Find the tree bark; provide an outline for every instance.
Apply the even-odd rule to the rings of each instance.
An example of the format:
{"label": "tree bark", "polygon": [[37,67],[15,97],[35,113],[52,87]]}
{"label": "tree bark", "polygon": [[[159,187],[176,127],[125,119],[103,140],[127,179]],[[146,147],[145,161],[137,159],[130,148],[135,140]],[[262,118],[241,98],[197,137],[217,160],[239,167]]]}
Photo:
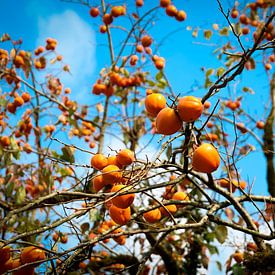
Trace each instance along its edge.
{"label": "tree bark", "polygon": [[275,107],[275,75],[274,72],[271,80],[270,83],[270,89],[271,107],[270,111],[265,123],[263,139],[264,143],[263,146],[263,150],[267,163],[267,175],[268,191],[272,197],[275,197],[275,179],[274,158],[274,131]]}

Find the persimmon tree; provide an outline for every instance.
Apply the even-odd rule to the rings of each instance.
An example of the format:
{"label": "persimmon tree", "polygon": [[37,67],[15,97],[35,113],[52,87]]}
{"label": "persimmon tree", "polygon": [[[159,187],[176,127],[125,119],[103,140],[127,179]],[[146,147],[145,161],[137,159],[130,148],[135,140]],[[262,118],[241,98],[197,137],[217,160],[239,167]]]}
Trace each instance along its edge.
{"label": "persimmon tree", "polygon": [[[229,10],[218,0],[217,9],[224,17],[223,26],[214,23],[210,28],[186,27],[195,39],[202,32],[206,41],[219,39],[222,45],[214,51],[220,65],[216,68],[203,68],[204,76],[199,86],[204,95],[200,98],[196,92],[175,91],[165,72],[166,60],[160,54],[152,25],[157,15],[188,24],[188,16],[179,4],[166,0],[154,1],[152,6],[140,0],[123,2],[70,1],[84,6],[98,28],[98,32],[106,39],[109,62],[99,73],[97,82],[90,85],[96,104],[84,105],[71,99],[71,89],[62,85],[62,75],[71,71],[58,49],[58,41],[53,38],[45,38],[45,43],[32,51],[25,51],[23,41],[4,33],[1,38],[0,61],[1,105],[0,122],[0,222],[1,228],[0,273],[27,274],[41,273],[54,274],[197,274],[202,270],[207,271],[210,258],[219,252],[218,244],[224,244],[228,239],[228,231],[245,233],[242,245],[233,247],[226,263],[217,261],[218,266],[233,274],[274,271],[274,250],[270,241],[274,240],[275,181],[274,156],[275,75],[271,72],[274,61],[274,1],[262,0],[246,3],[232,2]],[[258,109],[260,119],[256,119],[244,103],[254,91],[241,80],[242,73],[264,67],[263,83],[268,83],[270,93],[264,106]],[[254,182],[242,178],[241,166],[254,150],[261,150],[266,161],[266,186],[270,195],[255,194]],[[118,139],[123,146],[112,148],[106,142],[107,137]],[[121,37],[122,42],[116,48],[113,42],[114,36]],[[70,144],[62,140],[62,132],[72,139]],[[59,67],[59,74],[53,73],[53,66]],[[153,154],[143,152],[149,145]]]}

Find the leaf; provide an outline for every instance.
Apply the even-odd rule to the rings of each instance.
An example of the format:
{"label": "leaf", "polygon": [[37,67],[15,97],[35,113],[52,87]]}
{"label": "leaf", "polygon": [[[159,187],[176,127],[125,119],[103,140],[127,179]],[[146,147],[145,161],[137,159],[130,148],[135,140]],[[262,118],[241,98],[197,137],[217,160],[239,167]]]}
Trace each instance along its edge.
{"label": "leaf", "polygon": [[205,74],[207,78],[213,74],[214,73],[214,69],[211,68],[207,70]]}
{"label": "leaf", "polygon": [[215,229],[216,237],[218,241],[222,244],[224,243],[227,237],[228,231],[227,233],[227,228],[225,226],[221,225],[217,225]]}
{"label": "leaf", "polygon": [[12,155],[17,161],[20,157],[20,151],[18,146],[14,138],[13,137],[9,140],[11,141],[10,147],[11,146],[12,151]]}
{"label": "leaf", "polygon": [[161,80],[163,76],[163,72],[161,71],[159,71],[156,75],[155,77],[157,81],[160,81]]}
{"label": "leaf", "polygon": [[18,190],[16,192],[15,196],[15,200],[16,204],[20,204],[23,203],[24,199],[25,199],[26,195],[25,187],[24,186],[20,186]]}
{"label": "leaf", "polygon": [[221,67],[219,67],[216,72],[217,77],[218,77],[222,76],[225,71],[225,68]]}
{"label": "leaf", "polygon": [[68,162],[73,163],[75,160],[72,149],[68,146],[65,146],[61,149],[63,154],[61,155],[61,159]]}
{"label": "leaf", "polygon": [[223,36],[228,36],[229,34],[229,29],[226,27],[225,27],[219,31],[219,34]]}
{"label": "leaf", "polygon": [[14,189],[14,182],[12,181],[8,183],[6,187],[6,191],[5,194],[8,198],[9,197],[11,196]]}
{"label": "leaf", "polygon": [[90,226],[91,225],[87,222],[86,222],[82,224],[81,223],[80,229],[81,227],[81,231],[84,235],[85,232],[89,230]]}
{"label": "leaf", "polygon": [[216,264],[219,271],[222,271],[222,264],[218,261],[216,261]]}
{"label": "leaf", "polygon": [[171,143],[170,143],[166,151],[166,155],[168,160],[171,158],[172,154],[172,147]]}
{"label": "leaf", "polygon": [[247,93],[254,94],[255,94],[254,90],[249,87],[243,87],[242,91]]}
{"label": "leaf", "polygon": [[146,81],[149,86],[151,87],[155,86],[155,82],[151,80],[148,80]]}
{"label": "leaf", "polygon": [[93,222],[97,221],[100,217],[97,209],[91,209],[89,212],[89,218],[91,222]]}
{"label": "leaf", "polygon": [[207,247],[211,255],[215,254],[219,254],[218,248],[215,246],[211,245],[207,245]]}
{"label": "leaf", "polygon": [[198,36],[198,29],[196,29],[192,32],[192,36],[195,38],[199,37]]}
{"label": "leaf", "polygon": [[209,88],[213,83],[209,78],[206,78],[204,86],[205,88]]}
{"label": "leaf", "polygon": [[231,274],[236,275],[244,275],[245,274],[243,268],[237,264],[236,264],[232,266],[232,271],[233,273]]}
{"label": "leaf", "polygon": [[208,40],[212,37],[213,32],[210,30],[205,30],[204,33],[204,38]]}

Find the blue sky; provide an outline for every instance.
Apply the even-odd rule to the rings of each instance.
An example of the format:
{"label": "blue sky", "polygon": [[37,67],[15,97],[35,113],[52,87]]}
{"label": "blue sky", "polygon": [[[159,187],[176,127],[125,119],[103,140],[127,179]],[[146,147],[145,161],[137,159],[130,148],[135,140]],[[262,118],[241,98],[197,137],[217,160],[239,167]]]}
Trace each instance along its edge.
{"label": "blue sky", "polygon": [[[98,21],[89,17],[89,7],[64,2],[57,0],[1,0],[0,34],[9,33],[13,39],[23,38],[23,49],[32,50],[37,46],[43,44],[46,38],[50,36],[59,40],[58,51],[64,55],[64,62],[70,65],[72,74],[62,77],[65,84],[71,87],[73,94],[73,98],[86,105],[88,100],[92,104],[98,102],[103,102],[104,98],[94,99],[91,94],[91,88],[94,82],[98,77],[100,69],[109,63],[109,56],[106,52],[106,36],[96,33],[98,29]],[[191,32],[186,30],[187,26],[197,27],[204,29],[212,29],[212,23],[224,24],[225,20],[218,9],[218,5],[215,0],[197,1],[188,0],[184,1],[176,0],[175,5],[180,9],[184,9],[188,15],[185,23],[179,23],[173,19],[164,17],[164,10],[160,11],[156,18],[157,24],[150,31],[157,42],[168,34],[175,31],[173,35],[167,37],[163,45],[159,49],[159,53],[166,58],[166,72],[174,90],[183,94],[191,88],[195,82],[204,83],[202,68],[221,67],[221,63],[217,61],[213,54],[213,50],[221,45],[221,38],[209,41],[205,40],[201,31],[197,39],[192,38]],[[262,68],[256,71],[245,72],[240,79],[245,86],[250,86],[256,91],[255,95],[247,97],[242,106],[255,118],[262,118],[264,103],[268,95],[267,77]],[[265,163],[261,150],[257,150],[241,162],[241,176],[250,182],[255,180],[254,191],[260,194],[266,194]],[[114,46],[121,44],[121,37],[119,33],[114,38]],[[227,96],[227,88],[212,99],[213,104],[219,96]],[[195,92],[195,96],[202,96],[206,91],[202,89]],[[157,5],[158,1],[148,1],[152,6]],[[119,19],[116,21],[124,23],[126,19]],[[133,6],[134,1],[127,1]],[[237,90],[243,86],[239,84]],[[232,1],[222,1],[227,3]],[[238,95],[242,94],[238,90]]]}

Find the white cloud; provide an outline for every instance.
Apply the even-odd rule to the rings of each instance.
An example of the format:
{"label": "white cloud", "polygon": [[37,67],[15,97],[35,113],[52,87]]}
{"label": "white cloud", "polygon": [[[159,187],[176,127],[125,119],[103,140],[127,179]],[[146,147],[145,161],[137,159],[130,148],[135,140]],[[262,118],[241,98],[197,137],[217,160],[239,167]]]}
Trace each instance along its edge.
{"label": "white cloud", "polygon": [[95,37],[95,33],[90,26],[73,11],[67,10],[60,14],[51,15],[47,18],[38,18],[39,35],[37,41],[37,45],[45,45],[45,40],[48,36],[58,40],[57,52],[63,56],[64,63],[70,65],[71,75],[65,72],[62,76],[62,80],[65,85],[68,85],[72,88],[80,88],[86,90],[85,86],[90,85],[89,80],[95,69],[96,61],[95,52],[96,48]]}

